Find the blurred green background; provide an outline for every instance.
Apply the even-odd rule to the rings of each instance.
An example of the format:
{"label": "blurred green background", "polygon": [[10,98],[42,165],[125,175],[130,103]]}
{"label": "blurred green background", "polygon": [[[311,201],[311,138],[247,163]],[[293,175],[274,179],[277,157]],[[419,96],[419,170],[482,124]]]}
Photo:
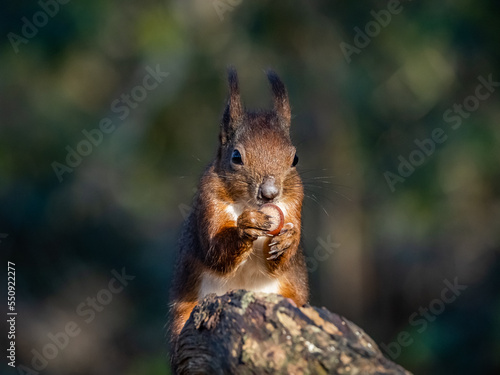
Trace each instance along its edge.
{"label": "blurred green background", "polygon": [[[231,63],[238,69],[243,100],[249,108],[270,107],[271,98],[264,70],[272,66],[286,83],[293,109],[292,135],[298,150],[307,196],[303,208],[304,244],[310,272],[312,305],[325,306],[355,322],[390,352],[386,354],[409,370],[421,374],[484,374],[500,372],[500,174],[499,87],[481,88],[482,99],[474,99],[480,79],[500,81],[500,4],[493,0],[402,1],[396,13],[387,13],[388,1],[181,1],[70,1],[64,4],[43,0],[4,3],[0,18],[0,254],[16,264],[17,302],[17,364],[32,368],[33,351],[50,353],[42,374],[168,374],[164,326],[168,313],[168,294],[180,225],[189,208],[199,176],[215,155],[219,122],[226,97],[226,67]],[[82,331],[54,355],[47,347],[52,342],[48,335],[63,332],[68,322],[75,322]],[[440,127],[448,138],[420,160],[416,140],[425,141]],[[109,301],[108,283],[122,268],[135,278]],[[420,164],[390,188],[384,172],[397,173],[402,158]],[[439,302],[447,281],[467,286],[452,303]],[[373,37],[347,59],[340,45],[356,47],[355,37],[367,27]],[[56,175],[53,162],[67,165],[68,147],[87,155],[69,160],[75,165]],[[92,321],[77,308],[95,296],[108,304],[96,304]],[[455,105],[466,105],[460,118],[445,120]],[[108,118],[107,133],[97,137],[95,130]],[[94,135],[95,146],[85,142],[84,130]],[[405,347],[395,343],[404,331],[406,335]],[[151,70],[159,70],[156,82],[147,77]],[[17,373],[2,362],[2,373]],[[387,26],[374,25],[377,16]],[[368,40],[358,36],[358,47]]]}

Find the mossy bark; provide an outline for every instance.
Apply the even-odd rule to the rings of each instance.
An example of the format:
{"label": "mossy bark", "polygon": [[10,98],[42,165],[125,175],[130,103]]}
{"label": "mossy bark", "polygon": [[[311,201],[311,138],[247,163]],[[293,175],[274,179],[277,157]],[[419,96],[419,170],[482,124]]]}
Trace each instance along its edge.
{"label": "mossy bark", "polygon": [[308,306],[296,307],[291,300],[272,294],[262,294],[239,290],[220,297],[213,295],[207,296],[201,305],[195,308],[179,337],[177,350],[174,356],[174,366],[178,374],[375,374],[411,374],[385,357],[373,340],[354,324],[343,318],[326,310]]}

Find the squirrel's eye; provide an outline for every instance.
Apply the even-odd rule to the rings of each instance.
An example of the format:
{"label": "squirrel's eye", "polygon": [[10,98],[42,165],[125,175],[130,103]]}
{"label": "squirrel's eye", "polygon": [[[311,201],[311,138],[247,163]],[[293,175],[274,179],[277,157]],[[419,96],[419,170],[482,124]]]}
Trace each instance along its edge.
{"label": "squirrel's eye", "polygon": [[236,149],[235,149],[232,154],[231,160],[233,164],[243,165],[243,163],[242,158],[240,152]]}
{"label": "squirrel's eye", "polygon": [[293,160],[292,167],[295,167],[297,164],[299,160],[298,156],[296,155],[295,155]]}

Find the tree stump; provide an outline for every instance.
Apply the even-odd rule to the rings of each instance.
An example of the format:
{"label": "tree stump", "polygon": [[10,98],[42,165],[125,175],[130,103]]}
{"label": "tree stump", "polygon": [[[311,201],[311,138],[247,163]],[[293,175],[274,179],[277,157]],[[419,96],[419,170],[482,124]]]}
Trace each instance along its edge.
{"label": "tree stump", "polygon": [[361,374],[411,374],[385,357],[371,338],[353,323],[325,309],[310,306],[298,307],[290,300],[275,294],[254,293],[242,290],[238,290],[219,297],[214,294],[208,295],[200,305],[196,306],[180,335],[173,363],[178,374]]}

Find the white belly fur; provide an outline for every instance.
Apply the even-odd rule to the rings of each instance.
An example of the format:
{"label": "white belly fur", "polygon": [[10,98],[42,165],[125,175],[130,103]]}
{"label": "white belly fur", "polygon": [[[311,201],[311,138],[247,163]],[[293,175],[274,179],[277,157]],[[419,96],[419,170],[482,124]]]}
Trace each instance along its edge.
{"label": "white belly fur", "polygon": [[214,293],[221,296],[231,290],[243,289],[257,292],[274,293],[279,293],[279,281],[275,278],[268,275],[264,257],[262,251],[264,241],[269,241],[269,237],[259,237],[254,243],[252,254],[244,261],[240,265],[236,271],[230,275],[222,277],[213,273],[207,272],[202,276],[201,284],[199,294],[199,300],[203,299],[207,294]]}
{"label": "white belly fur", "polygon": [[[223,277],[206,271],[202,277],[199,293],[199,300],[203,299],[207,294],[214,293],[221,296],[231,290],[243,289],[256,292],[275,293],[279,293],[279,281],[268,274],[266,262],[263,252],[263,247],[265,242],[269,242],[271,238],[267,237],[260,237],[254,242],[252,254],[246,260],[241,263],[236,271],[229,275]],[[228,205],[226,212],[230,213],[236,221],[242,210],[241,205]]]}

